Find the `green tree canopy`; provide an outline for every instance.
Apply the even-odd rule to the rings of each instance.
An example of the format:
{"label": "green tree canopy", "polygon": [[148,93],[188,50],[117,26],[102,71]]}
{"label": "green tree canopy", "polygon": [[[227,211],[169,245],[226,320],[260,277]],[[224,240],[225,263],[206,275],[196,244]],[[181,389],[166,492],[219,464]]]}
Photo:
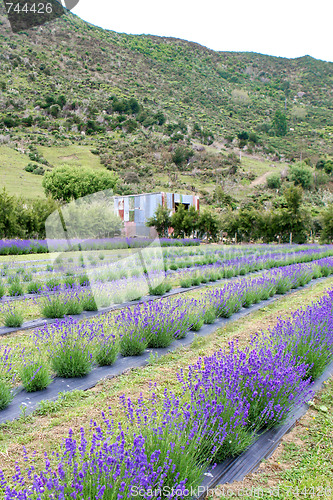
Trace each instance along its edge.
{"label": "green tree canopy", "polygon": [[292,233],[292,240],[296,243],[304,243],[310,230],[311,222],[309,214],[304,208],[303,203],[303,191],[301,186],[291,186],[285,190],[283,194],[286,201],[286,206],[279,209],[272,214],[272,231],[275,236],[280,236],[283,242],[287,242]]}
{"label": "green tree canopy", "polygon": [[2,238],[6,237],[8,238],[17,236],[19,230],[17,216],[17,202],[14,196],[10,196],[4,188],[0,195],[0,235]]}
{"label": "green tree canopy", "polygon": [[279,205],[272,210],[260,210],[250,206],[245,207],[233,212],[229,211],[222,217],[222,229],[227,232],[231,239],[236,233],[238,241],[246,241],[262,239],[266,243],[275,241],[288,242],[292,232],[292,238],[294,242],[299,243],[305,242],[311,227],[311,219],[309,213],[303,208],[303,191],[301,187],[292,185],[286,189]]}
{"label": "green tree canopy", "polygon": [[46,195],[49,195],[56,200],[66,202],[86,196],[90,194],[108,189],[114,189],[118,180],[117,176],[114,172],[100,169],[94,169],[83,167],[75,167],[66,165],[62,165],[53,169],[53,170],[44,174],[43,185]]}
{"label": "green tree canopy", "polygon": [[325,161],[325,166],[324,168],[326,173],[328,174],[332,174],[333,172],[333,161],[332,159]]}
{"label": "green tree canopy", "polygon": [[64,226],[66,229],[68,239],[78,238],[83,240],[93,238],[106,238],[120,235],[124,225],[120,217],[115,214],[113,197],[108,198],[107,193],[106,196],[90,196],[84,197],[65,205],[61,207],[61,210],[53,213],[47,222],[47,238],[63,239],[64,235]]}
{"label": "green tree canopy", "polygon": [[171,227],[172,227],[174,231],[173,235],[177,238],[178,237],[183,237],[185,236],[184,225],[184,220],[186,213],[185,209],[183,205],[179,205],[178,209],[177,210],[171,217]]}
{"label": "green tree canopy", "polygon": [[248,241],[257,239],[261,237],[261,233],[259,228],[261,221],[261,212],[252,207],[245,207],[235,212],[227,212],[222,219],[222,229],[228,233],[230,238],[234,237],[236,233],[239,241]]}
{"label": "green tree canopy", "polygon": [[324,243],[332,243],[333,241],[333,204],[332,204],[322,211],[321,218],[322,225],[321,240]]}
{"label": "green tree canopy", "polygon": [[299,213],[302,205],[303,197],[303,192],[301,187],[299,186],[297,187],[291,186],[285,190],[284,193],[284,197],[286,201],[287,207],[293,216],[297,216]]}
{"label": "green tree canopy", "polygon": [[180,204],[176,212],[172,215],[171,220],[171,226],[174,230],[174,237],[180,237],[191,236],[198,227],[199,216],[199,212],[192,206],[188,208],[188,210],[185,209],[184,205]]}
{"label": "green tree canopy", "polygon": [[153,217],[147,220],[146,226],[151,227],[155,227],[157,232],[159,236],[168,236],[168,229],[171,225],[170,209],[161,205],[159,205]]}
{"label": "green tree canopy", "polygon": [[0,238],[45,238],[45,221],[49,215],[57,209],[57,203],[51,198],[44,200],[39,199],[31,201],[22,199],[23,198],[9,195],[4,188],[0,195]]}
{"label": "green tree canopy", "polygon": [[333,172],[333,159],[328,159],[320,158],[316,165],[316,169],[321,170],[325,170],[326,174],[332,174]]}
{"label": "green tree canopy", "polygon": [[185,215],[183,222],[184,226],[184,231],[187,236],[192,236],[195,230],[197,229],[198,225],[199,217],[199,213],[195,208],[194,206],[190,206],[186,212]]}
{"label": "green tree canopy", "polygon": [[219,222],[218,218],[216,214],[206,209],[200,214],[197,226],[199,234],[199,237],[205,237],[211,241],[217,241],[219,233]]}

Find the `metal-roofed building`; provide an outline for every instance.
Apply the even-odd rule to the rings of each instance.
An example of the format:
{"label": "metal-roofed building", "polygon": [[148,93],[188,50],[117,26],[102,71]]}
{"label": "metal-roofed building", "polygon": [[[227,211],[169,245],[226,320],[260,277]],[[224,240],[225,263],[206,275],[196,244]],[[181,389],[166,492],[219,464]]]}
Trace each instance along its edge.
{"label": "metal-roofed building", "polygon": [[144,227],[148,219],[154,215],[159,205],[161,205],[170,209],[170,215],[176,212],[178,206],[182,204],[187,210],[190,206],[194,206],[196,210],[199,210],[199,196],[169,193],[159,192],[161,193],[151,193],[134,195],[120,196],[114,196],[114,203],[115,213],[124,221],[126,237],[138,234],[140,227]]}

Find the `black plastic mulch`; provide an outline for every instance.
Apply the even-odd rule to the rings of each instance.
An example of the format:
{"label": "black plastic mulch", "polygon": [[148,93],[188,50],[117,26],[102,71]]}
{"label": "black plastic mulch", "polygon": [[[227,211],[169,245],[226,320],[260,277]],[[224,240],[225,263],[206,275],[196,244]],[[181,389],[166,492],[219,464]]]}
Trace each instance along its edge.
{"label": "black plastic mulch", "polygon": [[[67,379],[58,377],[54,378],[52,382],[47,389],[33,393],[27,393],[22,387],[18,388],[15,397],[9,406],[0,412],[0,424],[5,422],[14,420],[20,417],[23,413],[27,415],[33,412],[43,400],[55,401],[61,392],[65,393],[76,390],[87,390],[92,388],[100,381],[104,379],[109,379],[122,374],[128,370],[142,367],[148,364],[150,356],[162,357],[169,352],[175,351],[178,347],[190,345],[196,337],[204,337],[211,334],[218,329],[231,322],[236,321],[274,302],[283,296],[295,293],[301,289],[295,289],[282,296],[277,295],[265,301],[253,305],[248,308],[243,308],[229,318],[218,318],[213,324],[205,325],[197,332],[190,331],[184,339],[175,340],[168,348],[147,349],[141,356],[135,357],[124,357],[120,355],[112,366],[104,367],[96,367],[86,376],[82,378],[71,378]],[[307,284],[303,288],[307,288],[327,278],[321,278]],[[94,316],[92,314],[86,313],[84,317]]]}

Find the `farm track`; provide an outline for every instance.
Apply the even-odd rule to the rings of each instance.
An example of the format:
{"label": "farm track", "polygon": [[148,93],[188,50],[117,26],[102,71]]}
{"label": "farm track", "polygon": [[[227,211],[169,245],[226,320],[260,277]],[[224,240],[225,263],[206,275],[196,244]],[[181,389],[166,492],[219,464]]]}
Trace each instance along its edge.
{"label": "farm track", "polygon": [[[28,393],[20,387],[17,392],[11,404],[5,409],[0,412],[0,424],[9,421],[19,418],[22,413],[22,407],[25,415],[31,414],[43,400],[54,401],[58,398],[60,392],[70,392],[76,390],[89,390],[98,384],[101,380],[118,376],[131,369],[142,367],[148,364],[150,356],[153,355],[159,358],[181,347],[190,345],[197,336],[204,337],[213,333],[218,329],[230,323],[238,320],[278,300],[283,297],[296,293],[300,288],[289,290],[285,295],[276,295],[267,300],[262,301],[247,308],[243,308],[238,312],[227,318],[218,318],[213,324],[205,325],[197,332],[190,331],[185,338],[176,340],[167,348],[161,348],[147,349],[140,357],[123,357],[119,355],[116,361],[112,366],[104,367],[95,367],[85,378],[70,378],[66,379],[58,377],[54,378],[53,382],[45,390],[32,393]],[[305,289],[324,281],[329,278],[324,277],[313,280],[309,283],[301,288]],[[208,285],[206,284],[191,288],[190,291]],[[182,293],[189,290],[186,289],[178,293]]]}

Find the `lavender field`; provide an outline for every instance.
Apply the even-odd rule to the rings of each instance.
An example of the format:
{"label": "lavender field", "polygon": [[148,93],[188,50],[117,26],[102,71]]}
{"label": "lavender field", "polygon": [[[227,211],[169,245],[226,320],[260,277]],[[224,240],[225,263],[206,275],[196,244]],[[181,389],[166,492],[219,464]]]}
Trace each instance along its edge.
{"label": "lavender field", "polygon": [[[275,325],[264,332],[257,331],[243,346],[235,339],[229,339],[225,346],[206,356],[203,352],[193,363],[173,373],[168,387],[161,388],[155,380],[151,379],[149,390],[134,400],[124,394],[118,398],[116,419],[113,407],[105,407],[99,421],[92,420],[89,428],[83,426],[78,434],[69,429],[67,438],[51,447],[57,450],[46,456],[44,465],[28,456],[17,466],[15,476],[2,475],[1,483],[4,499],[51,499],[186,498],[200,483],[207,467],[239,454],[255,440],[258,432],[281,424],[291,412],[313,396],[311,386],[333,359],[333,317],[332,310],[333,284],[329,277],[333,274],[333,249],[328,245],[291,246],[263,245],[230,248],[216,245],[165,247],[160,253],[153,247],[144,254],[123,249],[63,253],[52,259],[4,256],[0,263],[1,314],[4,326],[11,327],[0,339],[0,411],[14,407],[17,396],[23,391],[34,393],[45,390],[59,379],[81,379],[101,366],[121,365],[122,359],[140,356],[155,349],[172,347],[177,340],[186,338],[190,332],[200,332],[220,318],[228,318],[258,303],[263,309],[271,297],[276,299],[307,285],[315,286],[316,280],[326,280],[330,287],[307,307],[299,307],[286,317],[276,317]],[[20,330],[27,319],[53,319],[33,329]],[[83,311],[93,312],[90,317],[81,316]]]}
{"label": "lavender field", "polygon": [[11,260],[11,256],[4,258],[0,265],[0,321],[6,327],[20,327],[24,321],[39,318],[61,318],[67,315],[77,315],[85,311],[95,311],[115,305],[140,299],[149,296],[160,296],[172,290],[187,288],[264,270],[308,262],[333,255],[332,246],[276,246],[222,247],[209,245],[204,247],[172,247],[165,249],[149,247],[142,251],[130,249],[115,250],[102,252],[89,250],[66,253],[53,254],[47,258]]}

